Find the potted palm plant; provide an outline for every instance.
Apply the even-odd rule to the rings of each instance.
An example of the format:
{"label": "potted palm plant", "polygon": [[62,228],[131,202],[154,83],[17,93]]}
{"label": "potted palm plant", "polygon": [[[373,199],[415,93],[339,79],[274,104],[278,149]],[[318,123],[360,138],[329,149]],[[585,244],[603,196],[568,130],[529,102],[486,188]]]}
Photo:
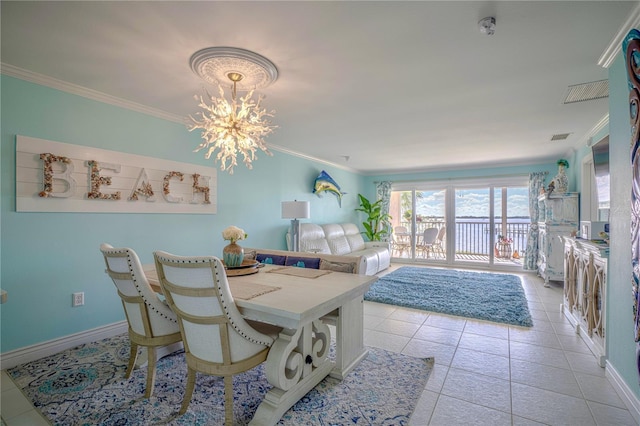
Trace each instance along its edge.
{"label": "potted palm plant", "polygon": [[362,222],[365,231],[363,232],[370,241],[382,241],[382,238],[389,234],[391,215],[382,212],[381,200],[372,203],[365,197],[361,194],[358,194],[360,205],[360,207],[355,210],[365,213],[367,216],[366,221]]}

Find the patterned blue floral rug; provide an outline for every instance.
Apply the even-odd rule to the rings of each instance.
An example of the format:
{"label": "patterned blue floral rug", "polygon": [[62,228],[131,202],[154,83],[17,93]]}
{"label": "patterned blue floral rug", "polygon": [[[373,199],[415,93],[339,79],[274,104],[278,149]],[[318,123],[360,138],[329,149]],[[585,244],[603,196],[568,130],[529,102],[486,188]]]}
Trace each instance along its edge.
{"label": "patterned blue floral rug", "polygon": [[[176,415],[183,398],[186,379],[186,366],[182,352],[165,357],[158,362],[155,388],[151,398],[144,399],[146,368],[135,370],[129,380],[124,378],[129,352],[129,341],[126,334],[84,345],[7,370],[17,385],[42,413],[55,425],[224,425],[224,387],[222,378],[199,374],[191,403],[186,414],[181,416]],[[288,425],[398,425],[407,423],[425,386],[433,365],[433,358],[419,359],[370,347],[369,356],[342,381],[326,378],[286,413],[279,424]],[[263,365],[234,377],[234,415],[238,425],[248,424],[265,394],[271,387],[264,374]]]}
{"label": "patterned blue floral rug", "polygon": [[447,314],[521,326],[531,327],[533,323],[520,277],[514,275],[419,267],[402,267],[378,279],[365,295],[365,300]]}

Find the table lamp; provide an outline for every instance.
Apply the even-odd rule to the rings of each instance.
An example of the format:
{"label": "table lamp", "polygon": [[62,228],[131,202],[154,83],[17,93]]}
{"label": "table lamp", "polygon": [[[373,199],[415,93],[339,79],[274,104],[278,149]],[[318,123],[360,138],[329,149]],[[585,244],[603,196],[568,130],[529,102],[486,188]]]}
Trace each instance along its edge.
{"label": "table lamp", "polygon": [[310,218],[310,202],[306,201],[299,201],[296,200],[292,201],[288,201],[282,202],[282,219],[291,219],[291,239],[293,251],[299,251],[299,219],[306,219]]}

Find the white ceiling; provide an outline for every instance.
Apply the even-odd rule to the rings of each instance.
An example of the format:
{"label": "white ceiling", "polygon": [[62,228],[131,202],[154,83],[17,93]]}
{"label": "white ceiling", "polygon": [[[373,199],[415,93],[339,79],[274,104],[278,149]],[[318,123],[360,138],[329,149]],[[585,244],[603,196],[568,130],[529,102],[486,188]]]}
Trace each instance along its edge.
{"label": "white ceiling", "polygon": [[[274,121],[280,128],[266,141],[277,149],[287,150],[338,164],[365,173],[419,171],[550,162],[585,144],[592,130],[608,113],[608,99],[563,105],[568,86],[606,79],[607,71],[596,63],[639,2],[606,1],[564,2],[549,1],[335,2],[21,2],[1,1],[1,59],[4,70],[15,67],[81,86],[169,114],[177,120],[199,111],[192,95],[201,93],[206,84],[189,69],[189,57],[199,49],[214,46],[232,46],[251,50],[269,58],[278,67],[279,79],[264,90],[266,107],[277,111]],[[498,21],[495,36],[482,35],[478,28],[478,20],[491,15]],[[570,133],[568,140],[550,142],[552,134]]]}

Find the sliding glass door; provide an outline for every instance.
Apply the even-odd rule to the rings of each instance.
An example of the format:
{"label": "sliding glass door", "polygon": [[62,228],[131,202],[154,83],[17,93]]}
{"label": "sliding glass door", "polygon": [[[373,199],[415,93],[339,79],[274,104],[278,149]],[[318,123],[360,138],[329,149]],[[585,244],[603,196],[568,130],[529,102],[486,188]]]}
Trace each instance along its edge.
{"label": "sliding glass door", "polygon": [[527,176],[517,178],[484,180],[484,186],[478,182],[458,182],[410,184],[394,184],[390,208],[393,228],[392,241],[392,256],[400,261],[445,264],[465,264],[486,267],[501,266],[521,266],[530,224],[528,209],[528,197]]}
{"label": "sliding glass door", "polygon": [[[423,190],[417,189],[409,191],[392,191],[390,210],[392,218],[392,257],[416,260],[416,259],[446,261],[446,189],[427,189]],[[425,231],[428,236],[425,240]]]}
{"label": "sliding glass door", "polygon": [[492,188],[456,188],[455,193],[455,218],[455,261],[479,263],[487,265],[491,262],[492,254],[492,234],[491,230],[493,226],[492,205]]}
{"label": "sliding glass door", "polygon": [[496,263],[504,265],[516,265],[521,266],[526,248],[528,235],[531,223],[529,215],[528,201],[529,193],[527,185],[523,187],[517,186],[496,188],[494,197],[495,203],[495,229],[494,234],[495,238],[494,249]]}

